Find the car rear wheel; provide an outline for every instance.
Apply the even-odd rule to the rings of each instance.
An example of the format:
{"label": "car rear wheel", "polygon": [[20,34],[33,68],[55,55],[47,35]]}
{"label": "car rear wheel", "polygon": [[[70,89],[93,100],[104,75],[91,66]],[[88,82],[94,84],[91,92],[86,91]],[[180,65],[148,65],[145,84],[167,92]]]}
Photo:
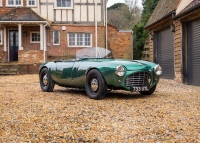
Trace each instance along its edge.
{"label": "car rear wheel", "polygon": [[104,98],[107,92],[107,85],[103,77],[102,76],[102,75],[98,70],[94,69],[92,70],[87,74],[85,88],[87,95],[92,99],[100,100],[100,99]]}
{"label": "car rear wheel", "polygon": [[139,92],[143,95],[149,95],[153,94],[155,90],[157,85],[155,85],[148,91]]}
{"label": "car rear wheel", "polygon": [[40,84],[41,88],[44,92],[52,92],[54,88],[55,85],[53,81],[52,80],[51,76],[47,68],[43,68],[40,73],[39,76],[40,80]]}

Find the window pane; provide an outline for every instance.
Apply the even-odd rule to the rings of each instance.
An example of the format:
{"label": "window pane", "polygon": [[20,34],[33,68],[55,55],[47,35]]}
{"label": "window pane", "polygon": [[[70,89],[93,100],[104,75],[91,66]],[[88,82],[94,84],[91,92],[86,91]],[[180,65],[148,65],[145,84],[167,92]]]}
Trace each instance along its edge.
{"label": "window pane", "polygon": [[69,46],[73,46],[88,47],[92,45],[91,41],[92,43],[92,40],[91,35],[92,37],[91,33],[69,33]]}
{"label": "window pane", "polygon": [[32,42],[40,42],[40,33],[33,33],[31,34],[32,36]]}
{"label": "window pane", "polygon": [[21,0],[16,0],[16,5],[21,5]]}
{"label": "window pane", "polygon": [[71,7],[71,0],[67,0],[67,7]]}
{"label": "window pane", "polygon": [[91,34],[85,34],[85,46],[91,46],[91,41],[90,43],[91,39]]}
{"label": "window pane", "polygon": [[38,41],[40,41],[40,33],[37,33],[36,32]]}
{"label": "window pane", "polygon": [[14,5],[14,0],[8,0],[8,5]]}
{"label": "window pane", "polygon": [[61,0],[57,0],[57,7],[61,7]]}
{"label": "window pane", "polygon": [[74,33],[70,33],[69,36],[69,46],[75,46],[75,34]]}
{"label": "window pane", "polygon": [[35,34],[36,33],[32,33],[32,41],[36,41],[34,40]]}
{"label": "window pane", "polygon": [[83,46],[83,34],[79,33],[78,35],[77,33],[77,45],[79,46]]}
{"label": "window pane", "polygon": [[57,0],[57,7],[71,7],[71,0]]}
{"label": "window pane", "polygon": [[22,5],[22,0],[6,0],[8,1],[8,5]]}
{"label": "window pane", "polygon": [[66,0],[62,0],[62,7],[66,7],[67,5],[67,1]]}
{"label": "window pane", "polygon": [[30,5],[35,5],[35,0],[29,0],[28,3]]}
{"label": "window pane", "polygon": [[59,44],[59,32],[58,31],[54,31],[54,44]]}

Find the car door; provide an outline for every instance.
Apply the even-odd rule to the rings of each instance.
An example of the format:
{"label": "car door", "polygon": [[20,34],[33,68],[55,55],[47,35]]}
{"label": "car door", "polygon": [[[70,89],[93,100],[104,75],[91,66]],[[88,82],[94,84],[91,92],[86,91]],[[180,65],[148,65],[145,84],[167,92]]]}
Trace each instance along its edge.
{"label": "car door", "polygon": [[75,62],[73,61],[65,61],[61,62],[58,62],[56,66],[56,72],[57,78],[59,78],[61,80],[65,80],[66,82],[71,80],[72,78],[72,70]]}

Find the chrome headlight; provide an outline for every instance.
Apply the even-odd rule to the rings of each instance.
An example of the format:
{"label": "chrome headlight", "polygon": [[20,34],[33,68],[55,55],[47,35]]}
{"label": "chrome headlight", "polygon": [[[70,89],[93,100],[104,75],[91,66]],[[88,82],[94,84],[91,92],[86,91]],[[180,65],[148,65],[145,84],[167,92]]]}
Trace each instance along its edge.
{"label": "chrome headlight", "polygon": [[124,76],[125,72],[125,67],[121,65],[120,65],[116,67],[115,75],[116,73],[116,75],[121,77]]}
{"label": "chrome headlight", "polygon": [[154,68],[154,73],[159,76],[160,75],[162,74],[162,69],[160,65],[156,65]]}

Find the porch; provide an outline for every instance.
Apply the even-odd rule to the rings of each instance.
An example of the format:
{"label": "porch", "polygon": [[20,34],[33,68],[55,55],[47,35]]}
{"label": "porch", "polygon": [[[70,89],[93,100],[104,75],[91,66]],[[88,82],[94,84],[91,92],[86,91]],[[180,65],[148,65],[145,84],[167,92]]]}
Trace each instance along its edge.
{"label": "porch", "polygon": [[23,7],[18,7],[13,9],[8,13],[4,14],[0,19],[0,62],[6,63],[9,62],[30,63],[37,63],[44,62],[46,57],[46,29],[49,25],[50,26],[48,22],[35,13],[31,8]]}

